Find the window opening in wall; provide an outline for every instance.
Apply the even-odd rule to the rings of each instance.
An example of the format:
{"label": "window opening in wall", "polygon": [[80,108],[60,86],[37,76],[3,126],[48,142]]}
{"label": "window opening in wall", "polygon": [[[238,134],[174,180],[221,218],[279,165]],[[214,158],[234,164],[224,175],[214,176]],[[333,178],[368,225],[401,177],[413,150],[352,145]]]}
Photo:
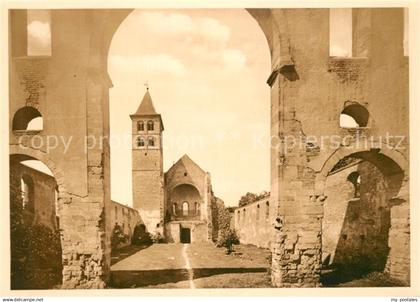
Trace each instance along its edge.
{"label": "window opening in wall", "polygon": [[43,130],[43,119],[41,113],[35,108],[30,106],[26,106],[17,110],[13,117],[12,126],[12,130],[16,130],[20,131],[24,130],[31,131],[39,131]]}
{"label": "window opening in wall", "polygon": [[144,139],[142,137],[138,137],[137,140],[137,146],[140,147],[144,147],[145,145]]}
{"label": "window opening in wall", "polygon": [[265,217],[267,221],[269,218],[269,203],[267,200],[266,204],[266,208]]}
{"label": "window opening in wall", "polygon": [[27,52],[28,56],[51,56],[51,11],[43,9],[28,9],[27,12]]}
{"label": "window opening in wall", "polygon": [[155,142],[154,137],[149,137],[148,140],[148,146],[153,146],[151,147],[155,146]]}
{"label": "window opening in wall", "polygon": [[352,57],[352,8],[330,8],[329,13],[330,11],[330,56],[339,57]]}
{"label": "window opening in wall", "polygon": [[340,127],[345,128],[354,128],[367,127],[369,119],[369,113],[367,109],[363,106],[359,104],[353,104],[346,106],[340,115]]}
{"label": "window opening in wall", "polygon": [[188,216],[189,210],[189,205],[187,201],[184,201],[182,205],[182,208],[183,216]]}
{"label": "window opening in wall", "polygon": [[356,171],[350,173],[347,178],[348,181],[351,182],[354,188],[353,195],[354,198],[359,198],[360,196],[360,188],[361,178],[360,174]]}

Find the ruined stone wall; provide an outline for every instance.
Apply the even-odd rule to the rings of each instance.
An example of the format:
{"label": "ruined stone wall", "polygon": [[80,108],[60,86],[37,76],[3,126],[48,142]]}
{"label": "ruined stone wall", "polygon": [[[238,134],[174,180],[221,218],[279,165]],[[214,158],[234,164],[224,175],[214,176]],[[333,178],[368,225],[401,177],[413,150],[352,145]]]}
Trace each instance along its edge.
{"label": "ruined stone wall", "polygon": [[110,211],[110,218],[112,226],[119,225],[123,230],[124,234],[128,236],[128,240],[123,244],[119,247],[130,245],[135,226],[143,222],[137,210],[125,205],[119,203],[111,200]]}
{"label": "ruined stone wall", "polygon": [[[328,159],[340,160],[340,155],[336,155],[344,146],[338,146],[334,150],[322,148],[317,142],[314,147],[286,146],[284,141],[287,136],[302,137],[328,135],[353,135],[348,145],[354,145],[358,139],[351,130],[339,128],[339,114],[347,101],[356,101],[366,107],[370,114],[369,127],[358,132],[376,136],[388,133],[408,136],[408,62],[403,56],[403,8],[364,8],[355,10],[353,34],[357,41],[352,59],[329,58],[329,9],[293,9],[248,9],[266,35],[272,58],[272,72],[268,81],[271,88],[271,134],[278,139],[277,147],[271,150],[271,195],[277,211],[274,215],[282,219],[284,225],[276,233],[273,249],[272,281],[274,286],[285,287],[295,286],[306,287],[318,286],[321,263],[321,235],[324,197],[322,172]],[[107,140],[103,151],[97,144],[85,152],[84,137],[90,135],[99,136],[108,134],[108,90],[111,85],[107,72],[107,56],[109,44],[116,29],[131,10],[54,10],[52,14],[52,56],[47,58],[24,57],[13,48],[9,61],[10,121],[17,109],[26,105],[27,100],[37,105],[44,118],[44,129],[40,135],[59,134],[67,140],[73,136],[73,140],[66,152],[62,144],[48,154],[45,146],[22,150],[15,148],[20,136],[10,131],[10,144],[14,153],[37,156],[47,159],[59,182],[61,210],[64,287],[104,287],[109,271],[109,229],[106,225],[104,208],[109,202],[109,157]],[[409,235],[408,172],[405,165],[404,191],[393,198],[401,201],[391,208],[390,257],[387,268],[393,276],[408,279],[409,249],[400,247],[401,243],[407,247]],[[408,148],[394,153],[378,146],[381,152],[388,152],[400,164],[408,160]],[[12,45],[19,45],[25,32],[20,25],[20,30],[10,29]],[[28,69],[39,75],[39,84],[24,80]],[[18,18],[16,12],[11,24],[20,24]],[[395,145],[397,141],[391,140],[388,144]],[[39,64],[29,63],[41,59]]]}
{"label": "ruined stone wall", "polygon": [[[109,274],[110,252],[110,231],[105,222],[105,206],[109,199],[109,147],[106,137],[109,133],[107,108],[109,82],[107,78],[101,76],[102,64],[106,59],[100,48],[104,46],[103,24],[104,12],[84,10],[52,10],[51,15],[51,22],[52,55],[44,57],[27,56],[26,51],[14,52],[9,58],[10,74],[9,96],[10,130],[9,134],[11,154],[26,156],[43,161],[53,172],[58,181],[61,240],[63,251],[63,288],[98,288],[105,287]],[[33,106],[39,110],[43,118],[43,130],[39,132],[12,131],[12,122],[15,111],[25,106]],[[25,31],[10,29],[11,47],[20,46],[20,42],[26,41]],[[26,27],[26,18],[19,17],[26,12],[22,10],[12,12],[11,17],[25,22],[10,22],[19,28]],[[85,145],[86,137],[90,137],[89,148]],[[47,144],[48,139],[53,146]]]}
{"label": "ruined stone wall", "polygon": [[235,209],[233,216],[234,223],[231,228],[235,229],[238,235],[239,235],[240,243],[245,244],[251,244],[265,248],[271,248],[273,242],[275,230],[273,224],[275,217],[275,208],[269,197],[267,197],[247,205]]}
{"label": "ruined stone wall", "polygon": [[56,216],[56,191],[57,183],[53,177],[44,173],[31,168],[22,164],[19,164],[19,167],[13,166],[19,172],[20,176],[25,175],[29,176],[32,179],[34,187],[34,215],[35,213],[33,224],[42,224],[54,230],[59,229],[58,220],[58,216]]}
{"label": "ruined stone wall", "polygon": [[[372,136],[375,142],[388,133],[408,136],[408,83],[405,77],[406,68],[403,55],[403,9],[394,8],[363,9],[366,13],[355,14],[353,18],[366,18],[352,29],[355,36],[368,39],[357,43],[358,47],[366,47],[366,51],[357,50],[351,58],[339,58],[329,57],[329,9],[290,9],[272,10],[263,17],[275,19],[276,26],[270,30],[263,28],[272,49],[273,55],[283,49],[280,44],[289,44],[290,62],[285,58],[273,64],[273,72],[269,80],[272,91],[272,134],[279,137],[279,143],[272,154],[272,181],[271,196],[279,203],[278,215],[284,222],[283,226],[276,235],[276,243],[274,247],[272,273],[272,281],[275,286],[298,286],[311,287],[320,285],[322,221],[323,217],[323,203],[328,197],[325,193],[325,180],[318,181],[320,173],[334,152],[342,148],[369,151],[370,147],[355,147],[360,140],[356,133]],[[340,128],[339,121],[341,112],[348,101],[355,101],[363,105],[369,111],[370,117],[367,128],[357,130]],[[348,135],[352,138],[337,146],[323,145],[319,138],[332,135],[343,137]],[[291,136],[302,142],[310,136],[318,137],[314,143],[289,145],[285,139]],[[398,161],[401,157],[408,158],[408,149],[389,154]],[[281,37],[278,45],[273,36],[277,34]],[[390,140],[389,144],[396,146],[395,140]],[[341,156],[334,157],[338,163]],[[381,151],[388,152],[383,145]],[[404,121],[399,123],[400,115]],[[409,141],[404,141],[406,147]]]}
{"label": "ruined stone wall", "polygon": [[332,174],[327,177],[325,187],[325,193],[328,197],[324,202],[324,215],[322,223],[322,261],[325,266],[333,263],[338,242],[341,236],[343,236],[342,232],[342,228],[349,205],[354,197],[354,187],[352,183],[347,180],[349,174],[357,170],[357,166],[353,165],[353,166],[345,168]]}
{"label": "ruined stone wall", "polygon": [[207,224],[202,221],[171,221],[165,225],[165,235],[167,242],[172,243],[181,243],[181,238],[180,236],[181,232],[181,228],[189,228],[191,237],[191,243],[209,242]]}
{"label": "ruined stone wall", "polygon": [[[378,271],[383,272],[389,255],[388,243],[391,223],[390,211],[392,204],[390,198],[401,183],[398,177],[385,175],[378,167],[367,161],[363,161],[329,176],[326,181],[326,193],[328,197],[324,204],[323,232],[322,236],[323,242],[323,259],[335,266],[341,267],[355,273],[359,272]],[[360,175],[360,196],[354,197],[354,186],[346,179],[352,171],[357,171]]]}

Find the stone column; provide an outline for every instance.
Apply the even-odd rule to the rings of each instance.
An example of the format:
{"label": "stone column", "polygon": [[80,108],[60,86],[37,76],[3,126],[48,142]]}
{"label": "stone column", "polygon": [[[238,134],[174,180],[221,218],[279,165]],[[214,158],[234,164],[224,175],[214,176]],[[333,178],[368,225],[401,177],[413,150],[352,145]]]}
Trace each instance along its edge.
{"label": "stone column", "polygon": [[391,225],[388,239],[389,253],[385,270],[385,272],[389,273],[391,277],[402,281],[410,285],[410,214],[409,199],[408,180],[405,180],[399,196],[401,198],[395,198],[390,201],[391,205],[390,213],[391,219]]}

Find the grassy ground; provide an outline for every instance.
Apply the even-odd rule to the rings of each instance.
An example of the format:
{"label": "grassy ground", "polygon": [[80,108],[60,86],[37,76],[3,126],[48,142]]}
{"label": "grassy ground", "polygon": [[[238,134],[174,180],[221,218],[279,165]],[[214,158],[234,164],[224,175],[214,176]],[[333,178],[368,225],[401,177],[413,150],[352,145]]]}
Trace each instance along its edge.
{"label": "grassy ground", "polygon": [[372,272],[361,278],[357,279],[351,281],[338,284],[336,287],[403,287],[408,286],[402,282],[398,280],[396,280],[390,277],[386,274],[377,272]]}
{"label": "grassy ground", "polygon": [[[223,248],[217,248],[211,244],[192,244],[187,247],[186,251],[193,273],[193,283],[196,288],[267,288],[271,287],[269,270],[271,254],[269,250],[250,245],[236,245],[233,253],[228,256]],[[133,247],[127,247],[113,254],[113,276],[117,282],[113,285],[120,288],[140,287],[145,288],[190,288],[189,273],[185,266],[185,260],[182,254],[183,245],[167,244],[158,244],[153,246]],[[329,281],[322,284],[326,287],[384,287],[407,286],[399,281],[391,278],[383,273],[373,272],[361,277],[349,279],[337,272],[333,272],[334,276],[323,274],[323,279]]]}
{"label": "grassy ground", "polygon": [[113,253],[112,278],[112,287],[125,288],[137,287],[150,288],[189,288],[191,284],[189,278],[189,272],[186,267],[185,254],[188,258],[193,274],[193,283],[196,288],[253,288],[270,287],[270,277],[268,273],[269,266],[268,257],[271,252],[251,245],[236,245],[234,253],[227,255],[224,248],[216,248],[212,243],[204,243],[200,244],[191,244],[186,247],[185,253],[183,244],[158,244],[146,247],[128,247]]}

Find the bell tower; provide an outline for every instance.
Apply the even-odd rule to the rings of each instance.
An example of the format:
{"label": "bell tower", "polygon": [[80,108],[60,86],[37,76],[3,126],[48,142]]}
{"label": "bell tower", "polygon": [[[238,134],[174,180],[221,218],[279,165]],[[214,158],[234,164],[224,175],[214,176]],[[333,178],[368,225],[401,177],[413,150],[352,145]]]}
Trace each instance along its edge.
{"label": "bell tower", "polygon": [[162,146],[162,132],[164,128],[161,115],[156,112],[149,92],[148,88],[136,112],[130,116],[132,123],[132,179],[133,201],[133,207],[138,210],[145,225],[148,232],[153,233],[159,232],[163,236],[164,194],[163,157]]}

